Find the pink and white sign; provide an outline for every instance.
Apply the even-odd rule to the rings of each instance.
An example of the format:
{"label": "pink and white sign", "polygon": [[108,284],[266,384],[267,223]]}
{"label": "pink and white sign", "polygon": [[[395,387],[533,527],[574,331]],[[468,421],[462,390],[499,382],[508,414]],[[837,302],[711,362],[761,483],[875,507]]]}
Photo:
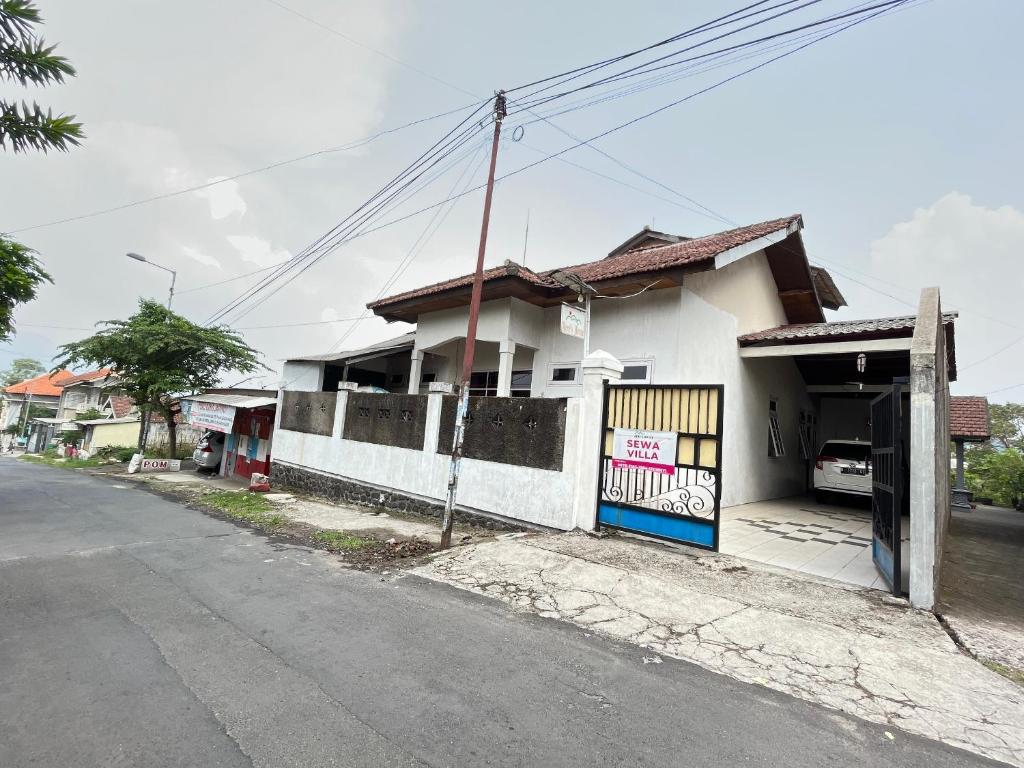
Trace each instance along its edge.
{"label": "pink and white sign", "polygon": [[180,471],[180,460],[154,459],[143,459],[141,463],[141,471]]}
{"label": "pink and white sign", "polygon": [[674,475],[676,470],[677,442],[677,433],[671,432],[620,429],[616,427],[613,438],[612,467],[640,469],[666,475]]}

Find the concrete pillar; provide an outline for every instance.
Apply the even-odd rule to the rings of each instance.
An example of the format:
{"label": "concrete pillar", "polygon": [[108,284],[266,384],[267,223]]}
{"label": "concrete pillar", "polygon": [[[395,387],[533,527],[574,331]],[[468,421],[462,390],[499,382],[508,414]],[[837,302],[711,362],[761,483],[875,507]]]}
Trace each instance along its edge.
{"label": "concrete pillar", "polygon": [[358,386],[356,382],[339,382],[337,395],[335,416],[332,434],[332,438],[341,439],[344,433],[345,419],[347,411],[347,404],[350,393],[355,392]]}
{"label": "concrete pillar", "polygon": [[414,348],[411,353],[410,364],[408,390],[408,394],[419,394],[422,374],[422,365],[424,357],[424,351]]}
{"label": "concrete pillar", "polygon": [[603,450],[604,437],[603,418],[604,393],[606,382],[616,382],[621,379],[623,364],[603,350],[596,350],[582,361],[583,395],[579,422],[574,493],[573,513],[574,527],[585,530],[595,530],[598,496],[599,459]]}
{"label": "concrete pillar", "polygon": [[499,350],[499,366],[498,377],[497,396],[502,397],[509,397],[511,392],[511,382],[514,356],[516,347],[516,343],[508,339],[500,341]]}
{"label": "concrete pillar", "polygon": [[971,508],[970,503],[972,498],[972,494],[966,487],[964,473],[964,440],[958,438],[955,442],[956,468],[956,475],[955,486],[952,490],[952,507],[960,511],[970,512]]}
{"label": "concrete pillar", "polygon": [[910,353],[911,420],[910,499],[910,547],[909,594],[911,604],[917,608],[930,610],[936,602],[942,543],[950,509],[949,468],[948,384],[946,374],[946,357],[938,288],[927,288],[922,291]]}

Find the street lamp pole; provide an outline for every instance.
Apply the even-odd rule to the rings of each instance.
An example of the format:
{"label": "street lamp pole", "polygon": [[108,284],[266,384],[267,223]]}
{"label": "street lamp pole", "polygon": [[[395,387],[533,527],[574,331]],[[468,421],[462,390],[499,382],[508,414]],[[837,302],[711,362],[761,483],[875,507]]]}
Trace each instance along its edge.
{"label": "street lamp pole", "polygon": [[171,309],[173,298],[176,279],[176,271],[151,261],[144,256],[140,254],[132,252],[128,252],[126,257],[148,264],[171,274],[171,281],[167,304],[168,311]]}
{"label": "street lamp pole", "polygon": [[[164,266],[151,261],[144,256],[134,252],[129,252],[125,255],[132,259],[148,264],[171,274],[171,280],[167,303],[167,308],[170,312],[172,306],[176,276],[176,271]],[[140,428],[141,432],[140,443],[140,457],[144,455],[148,438],[150,419],[150,407],[145,410]]]}

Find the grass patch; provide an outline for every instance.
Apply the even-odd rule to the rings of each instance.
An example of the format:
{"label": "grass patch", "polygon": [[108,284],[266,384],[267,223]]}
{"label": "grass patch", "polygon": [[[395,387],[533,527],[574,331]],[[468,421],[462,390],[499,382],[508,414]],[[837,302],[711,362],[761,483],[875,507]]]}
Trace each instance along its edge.
{"label": "grass patch", "polygon": [[27,454],[21,456],[20,460],[36,464],[40,464],[68,469],[89,468],[94,468],[103,466],[109,462],[100,457],[91,457],[87,459],[70,458],[64,459],[49,455]]}
{"label": "grass patch", "polygon": [[980,659],[981,663],[988,668],[993,671],[1020,685],[1024,686],[1024,671],[1015,667],[988,660]]}
{"label": "grass patch", "polygon": [[286,518],[279,514],[272,513],[272,505],[262,495],[245,492],[217,491],[203,497],[202,502],[225,513],[230,518],[250,523],[259,527],[269,529],[278,528],[286,522]]}
{"label": "grass patch", "polygon": [[320,543],[324,544],[328,549],[335,550],[357,551],[375,543],[375,539],[355,536],[342,531],[330,530],[319,530],[313,535],[313,539]]}

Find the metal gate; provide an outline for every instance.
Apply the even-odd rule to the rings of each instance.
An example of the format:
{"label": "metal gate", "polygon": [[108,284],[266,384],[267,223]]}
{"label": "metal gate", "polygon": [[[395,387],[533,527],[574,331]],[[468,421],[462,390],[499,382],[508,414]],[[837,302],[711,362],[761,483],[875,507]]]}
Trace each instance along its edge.
{"label": "metal gate", "polygon": [[[605,384],[603,415],[604,442],[601,450],[597,518],[598,526],[626,530],[717,551],[719,547],[723,405],[723,387],[719,385],[611,385]],[[627,456],[620,448],[630,442],[644,447]]]}
{"label": "metal gate", "polygon": [[901,520],[904,492],[902,430],[902,390],[906,379],[895,379],[891,390],[873,400],[871,406],[871,465],[872,487],[872,559],[893,593],[898,596],[902,593],[901,572]]}

